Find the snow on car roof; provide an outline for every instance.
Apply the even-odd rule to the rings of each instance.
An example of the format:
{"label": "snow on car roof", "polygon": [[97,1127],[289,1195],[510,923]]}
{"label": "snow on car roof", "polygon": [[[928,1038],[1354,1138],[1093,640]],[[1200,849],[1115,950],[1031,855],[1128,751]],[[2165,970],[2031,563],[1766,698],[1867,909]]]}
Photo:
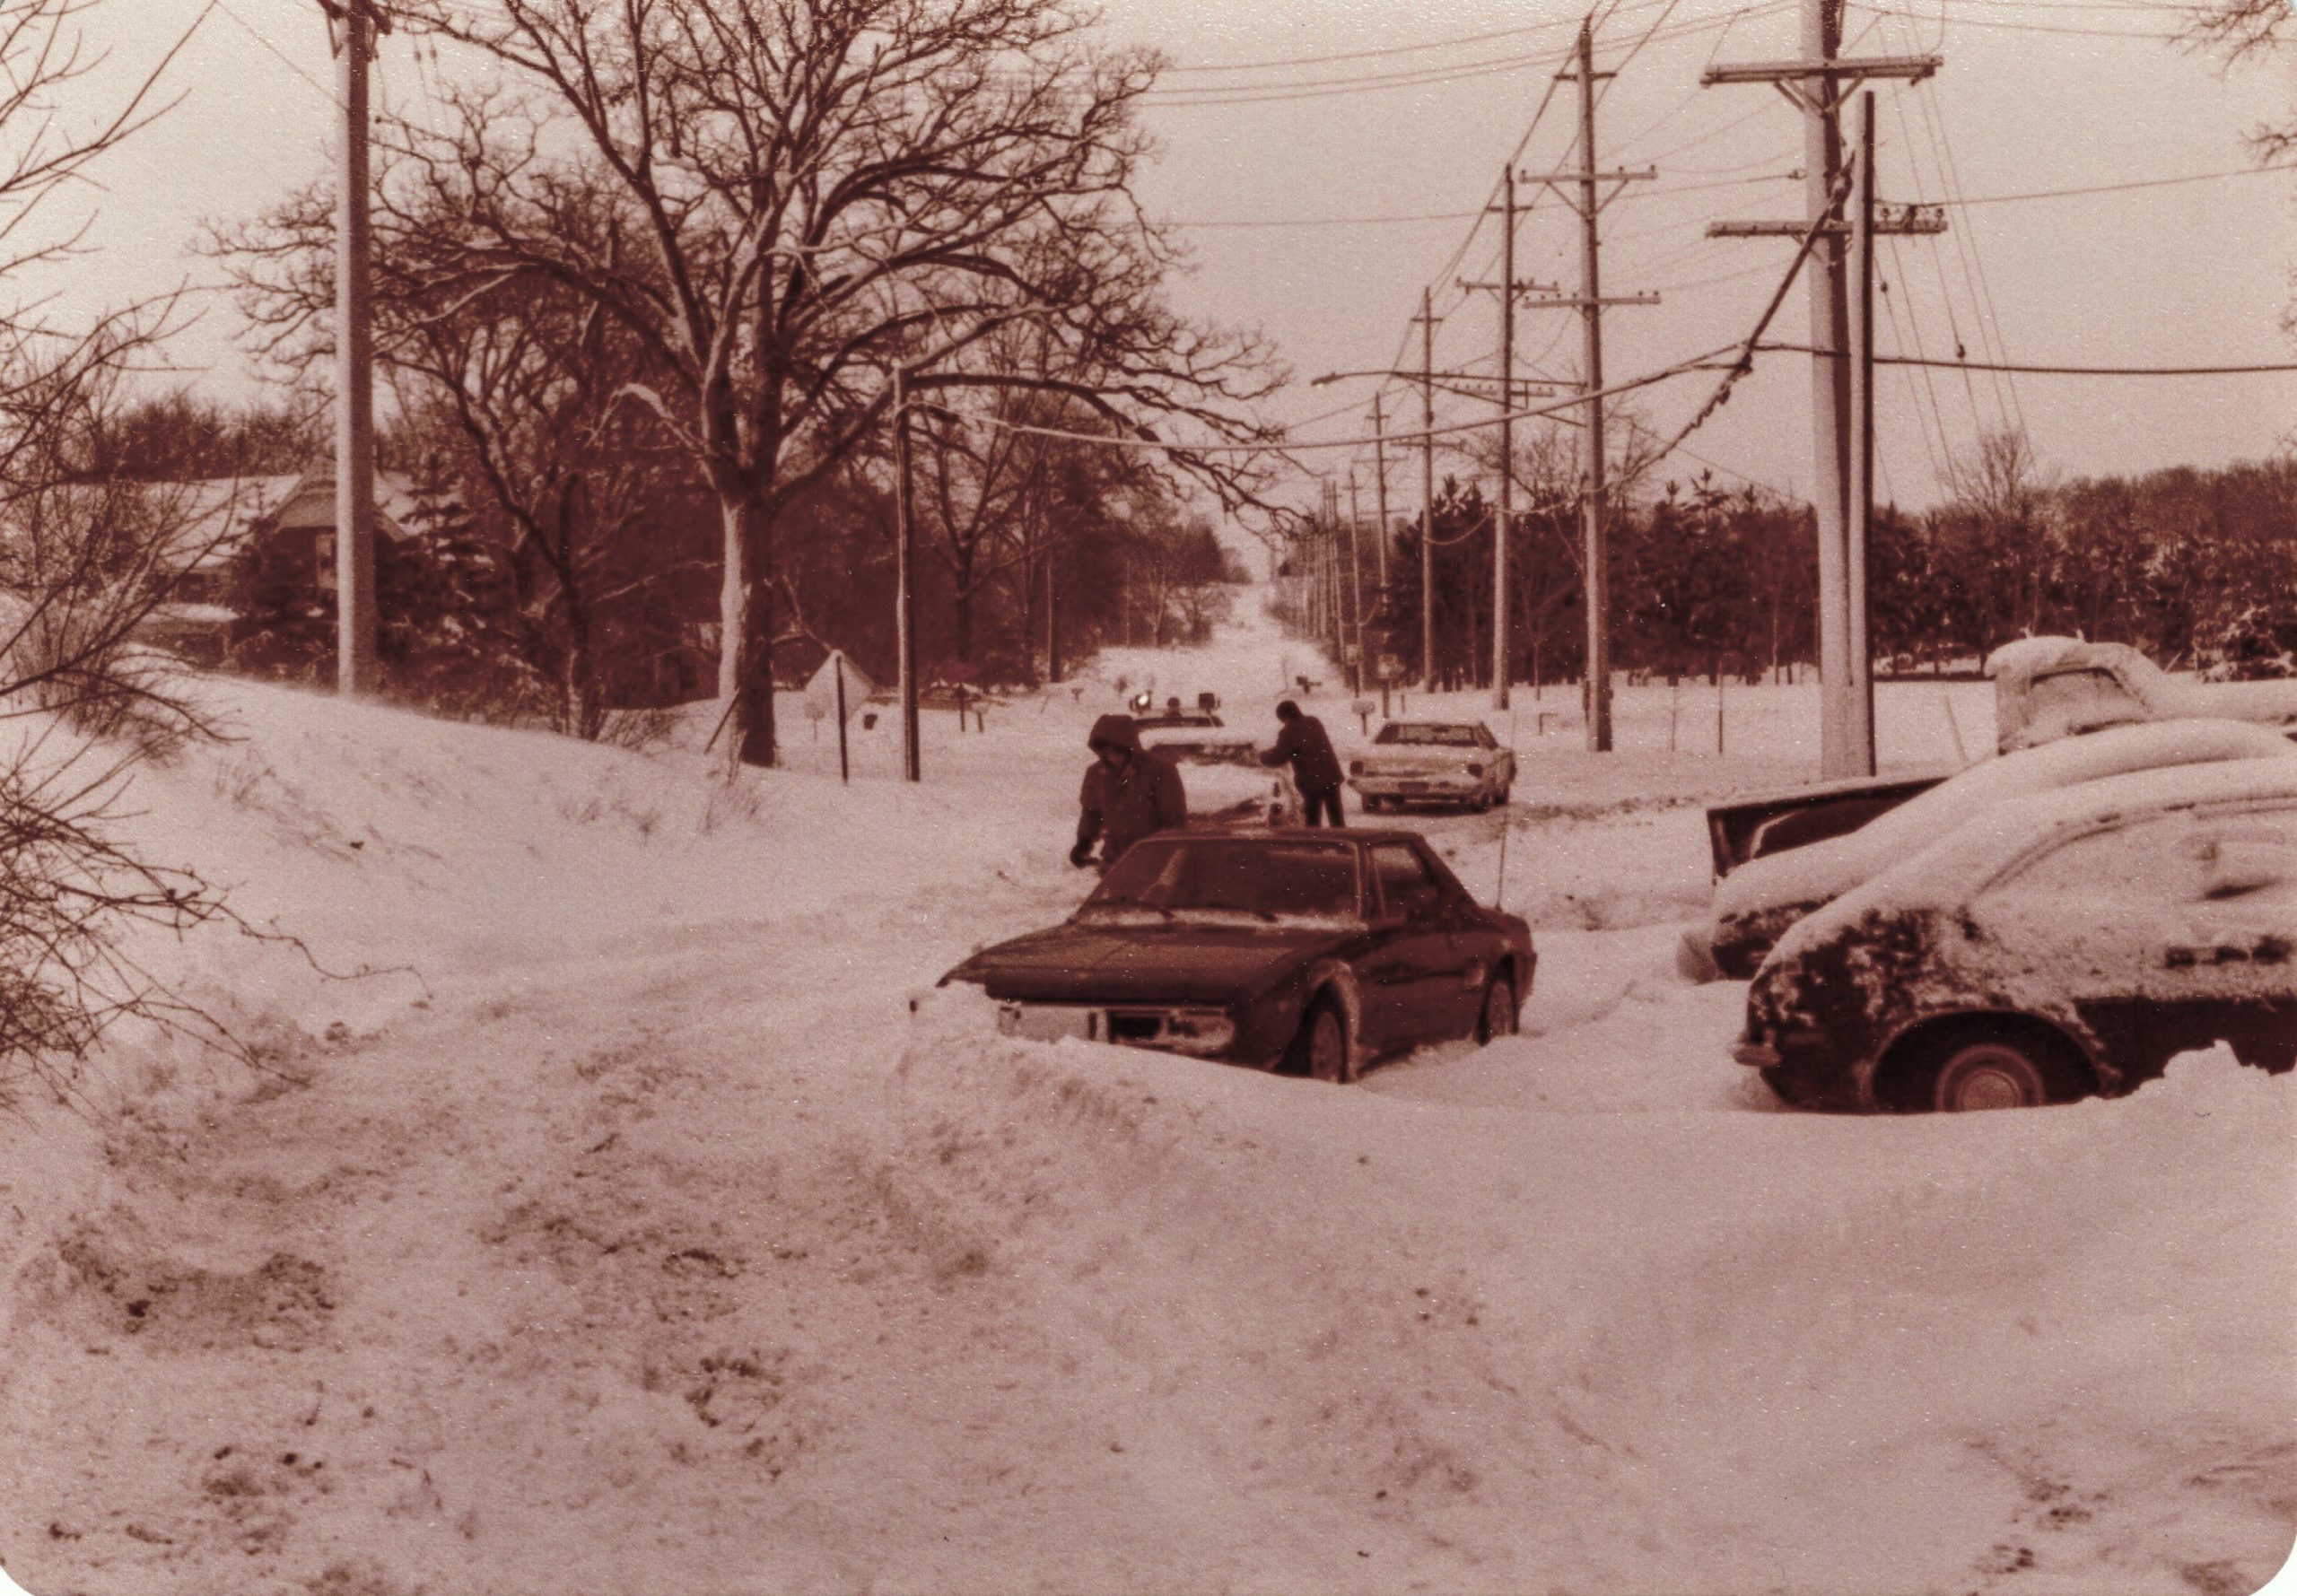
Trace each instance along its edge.
{"label": "snow on car roof", "polygon": [[2011,798],[2144,772],[2215,763],[2277,757],[2297,758],[2297,746],[2267,727],[2247,721],[2197,719],[2124,725],[2013,752],[1976,764],[1848,833],[1751,860],[1716,884],[1713,903],[1715,919],[1833,898]]}
{"label": "snow on car roof", "polygon": [[1825,940],[1872,911],[1955,907],[2056,831],[2083,829],[2127,815],[2211,804],[2297,798],[2297,760],[2285,754],[2152,768],[2004,799],[1988,810],[1983,823],[1961,826],[1795,923],[1773,951],[1772,959],[1786,959]]}
{"label": "snow on car roof", "polygon": [[1998,647],[1985,661],[1985,674],[1991,677],[2013,679],[2034,676],[2051,670],[2078,668],[2086,666],[2109,667],[2118,664],[2135,667],[2144,674],[2163,675],[2159,667],[2141,651],[2125,643],[2091,641],[2062,635],[2021,638]]}

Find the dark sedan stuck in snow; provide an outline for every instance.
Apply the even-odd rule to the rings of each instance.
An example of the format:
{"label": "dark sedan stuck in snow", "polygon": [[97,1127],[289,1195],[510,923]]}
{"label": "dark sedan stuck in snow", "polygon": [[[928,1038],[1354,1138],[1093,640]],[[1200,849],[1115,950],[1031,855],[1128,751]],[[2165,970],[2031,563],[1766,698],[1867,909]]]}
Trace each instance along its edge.
{"label": "dark sedan stuck in snow", "polygon": [[1157,833],[1132,845],[1068,921],[976,952],[941,980],[979,985],[998,1005],[1001,1029],[1039,1040],[1074,1037],[1152,1048],[1332,1081],[1352,1080],[1375,1060],[1441,1039],[1511,1034],[1533,981],[1536,956],[1524,920],[1479,905],[1416,833],[1352,830],[1344,833]]}
{"label": "dark sedan stuck in snow", "polygon": [[2176,1053],[2226,1043],[2241,1061],[2278,1072],[2297,1064],[2297,761],[2276,756],[2153,769],[2008,799],[1796,923],[1764,960],[1749,989],[1746,1031],[1734,1051],[1790,1103],[1874,1109],[1956,1110],[2031,1105],[2129,1092],[2159,1074]]}

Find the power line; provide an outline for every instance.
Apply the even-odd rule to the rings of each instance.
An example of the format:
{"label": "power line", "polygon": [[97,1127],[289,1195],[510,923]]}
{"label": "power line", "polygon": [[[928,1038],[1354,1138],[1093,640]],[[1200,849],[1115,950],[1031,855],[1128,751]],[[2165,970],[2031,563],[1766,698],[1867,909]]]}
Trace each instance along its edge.
{"label": "power line", "polygon": [[2049,199],[2153,188],[2269,173],[2297,171],[2297,160],[2202,172],[2027,193],[1978,196],[1922,202],[1952,208]]}
{"label": "power line", "polygon": [[[2085,28],[2044,23],[2013,22],[1990,17],[1955,16],[1950,20],[1952,26],[1982,28],[1998,31],[2103,39],[2123,39],[2172,43],[2185,37],[2185,32]],[[1848,4],[1880,16],[1894,17],[1910,23],[1919,21],[1912,13],[1868,4],[1862,0],[1847,0]]]}
{"label": "power line", "polygon": [[1297,57],[1217,64],[1175,65],[1167,69],[1170,73],[1186,74],[1282,69],[1381,58],[1448,48],[1537,33],[1575,25],[1572,20],[1559,20],[1425,42]]}
{"label": "power line", "polygon": [[[1150,90],[1141,97],[1146,105],[1176,109],[1253,105],[1454,83],[1460,80],[1543,65],[1561,65],[1569,51],[1550,48],[1447,65],[1429,65],[1345,77],[1234,84],[1185,84],[1171,90]],[[1729,24],[1726,18],[1680,24],[1664,32],[1653,31],[1646,39],[1682,38]],[[1794,0],[1769,0],[1760,10],[1778,9]]]}
{"label": "power line", "polygon": [[[1448,212],[1343,216],[1253,219],[1162,219],[1156,226],[1191,229],[1242,229],[1396,224],[1469,219],[1481,214],[1478,210]],[[1705,183],[1660,184],[1620,197],[1620,204],[1663,196],[1748,186],[1785,179],[1792,174],[1769,173],[1760,177],[1731,179]]]}
{"label": "power line", "polygon": [[[1876,355],[1876,363],[1950,370],[2042,375],[2135,377],[2186,377],[2277,373],[2297,371],[2297,362],[2176,366],[2120,366],[2048,364]],[[1756,346],[1757,353],[1821,353],[1808,344],[1766,342]]]}
{"label": "power line", "polygon": [[225,0],[214,0],[214,8],[222,10],[226,16],[292,71],[324,96],[328,101],[340,107],[340,101],[333,90],[321,83],[249,22]]}

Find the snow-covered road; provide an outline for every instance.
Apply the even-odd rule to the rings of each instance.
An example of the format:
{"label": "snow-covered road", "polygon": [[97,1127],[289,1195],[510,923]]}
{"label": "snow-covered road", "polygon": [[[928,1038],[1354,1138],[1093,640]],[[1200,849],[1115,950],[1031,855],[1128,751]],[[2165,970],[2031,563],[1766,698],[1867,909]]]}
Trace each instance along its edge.
{"label": "snow-covered road", "polygon": [[[114,1054],[80,1111],[1,1119],[0,1562],[32,1592],[1020,1591],[2248,1592],[2280,1565],[2297,1521],[2293,1084],[2203,1058],[2128,1102],[1947,1121],[1785,1114],[1727,1059],[1742,988],[1681,982],[1672,946],[1707,885],[1695,798],[1796,775],[1797,689],[1744,693],[1743,763],[1665,751],[1656,690],[1629,702],[1629,747],[1608,764],[1559,747],[1529,760],[1509,843],[1507,899],[1539,928],[1540,980],[1518,1040],[1428,1051],[1345,1091],[1134,1051],[996,1040],[962,993],[906,1002],[970,947],[1065,912],[1081,883],[1061,861],[1090,693],[993,709],[986,734],[930,728],[928,787],[837,780],[802,741],[789,771],[713,791],[695,766],[252,689],[238,703],[251,737],[155,777],[158,833],[308,938],[329,966],[420,971],[328,982],[267,946],[188,947],[179,967],[267,1040],[274,1074],[246,1077],[156,1040]],[[1104,663],[1186,684],[1268,676],[1283,640],[1251,628],[1203,655]],[[1500,818],[1419,820],[1474,888],[1497,880]],[[1893,726],[1907,760],[1936,754],[1935,692]]]}

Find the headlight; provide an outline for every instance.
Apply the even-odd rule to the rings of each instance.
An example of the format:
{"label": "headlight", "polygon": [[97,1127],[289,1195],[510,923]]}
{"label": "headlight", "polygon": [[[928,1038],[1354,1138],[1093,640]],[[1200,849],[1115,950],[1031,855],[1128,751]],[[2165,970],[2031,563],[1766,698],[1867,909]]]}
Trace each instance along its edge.
{"label": "headlight", "polygon": [[1483,767],[1480,763],[1472,763],[1466,766],[1466,774],[1474,777],[1480,777],[1483,773]]}
{"label": "headlight", "polygon": [[1360,776],[1363,772],[1364,766],[1362,760],[1352,760],[1349,764],[1349,774]]}

